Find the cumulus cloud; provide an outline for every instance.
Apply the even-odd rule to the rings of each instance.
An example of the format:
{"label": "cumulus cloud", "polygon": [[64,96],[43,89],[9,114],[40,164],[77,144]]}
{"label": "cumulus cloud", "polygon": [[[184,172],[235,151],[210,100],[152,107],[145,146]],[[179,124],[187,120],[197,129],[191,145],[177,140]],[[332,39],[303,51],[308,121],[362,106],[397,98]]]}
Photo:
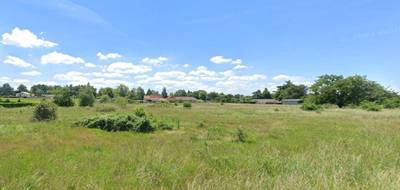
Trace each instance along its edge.
{"label": "cumulus cloud", "polygon": [[89,83],[97,88],[104,87],[114,87],[119,85],[120,84],[124,84],[130,86],[134,84],[123,80],[107,79],[101,77],[97,78],[96,76],[101,76],[94,73],[89,73],[89,74],[73,71],[62,74],[58,74],[54,76],[54,79],[68,83],[66,84],[71,84],[76,85],[85,84]]}
{"label": "cumulus cloud", "polygon": [[85,65],[84,66],[88,68],[94,68],[97,66],[95,64],[91,63],[85,63]]}
{"label": "cumulus cloud", "polygon": [[184,64],[183,67],[186,68],[190,67],[190,65],[188,64]]}
{"label": "cumulus cloud", "polygon": [[37,71],[31,71],[27,72],[22,72],[21,75],[28,76],[38,76],[42,74],[41,72]]}
{"label": "cumulus cloud", "polygon": [[280,83],[291,80],[294,84],[299,84],[310,85],[313,83],[309,81],[304,77],[298,76],[292,76],[281,74],[280,75],[274,76],[272,79],[272,80],[277,82]]}
{"label": "cumulus cloud", "polygon": [[109,72],[113,73],[130,74],[138,74],[145,73],[153,70],[152,69],[152,68],[148,66],[144,65],[135,65],[129,62],[116,62],[111,64],[105,69]]}
{"label": "cumulus cloud", "polygon": [[237,70],[241,69],[245,69],[249,68],[245,65],[236,65],[233,69]]}
{"label": "cumulus cloud", "polygon": [[20,58],[13,56],[7,56],[7,58],[3,61],[4,63],[12,65],[23,68],[34,68],[34,66]]}
{"label": "cumulus cloud", "polygon": [[44,64],[65,64],[69,65],[74,64],[82,64],[86,62],[81,58],[79,57],[75,57],[67,54],[60,53],[56,51],[54,51],[41,57],[41,63]]}
{"label": "cumulus cloud", "polygon": [[1,42],[5,45],[11,45],[24,48],[33,48],[44,47],[48,48],[57,46],[58,44],[53,42],[38,38],[36,35],[27,29],[21,29],[17,27],[10,32],[12,33],[4,33],[2,36],[2,40]]}
{"label": "cumulus cloud", "polygon": [[240,59],[224,58],[226,57],[220,56],[213,56],[215,57],[211,57],[210,60],[212,63],[219,64],[228,64],[239,65],[243,63],[244,62]]}
{"label": "cumulus cloud", "polygon": [[163,57],[159,56],[161,57],[155,58],[146,57],[142,59],[142,63],[151,65],[158,66],[164,63],[164,62],[168,61],[168,58],[164,57]]}
{"label": "cumulus cloud", "polygon": [[123,56],[117,53],[112,53],[104,54],[100,52],[99,53],[98,51],[97,56],[100,60],[104,60],[115,59],[120,58]]}

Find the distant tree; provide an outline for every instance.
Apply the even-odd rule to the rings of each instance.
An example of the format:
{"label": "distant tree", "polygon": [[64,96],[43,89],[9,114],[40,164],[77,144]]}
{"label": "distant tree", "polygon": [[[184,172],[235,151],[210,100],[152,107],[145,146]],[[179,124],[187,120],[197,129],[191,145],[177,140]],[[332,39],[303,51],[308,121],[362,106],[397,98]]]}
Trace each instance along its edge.
{"label": "distant tree", "polygon": [[139,86],[136,90],[136,98],[139,100],[143,100],[145,95],[144,89],[140,87]]}
{"label": "distant tree", "polygon": [[177,90],[174,95],[175,96],[187,96],[187,94],[185,90],[181,89],[182,90]]}
{"label": "distant tree", "polygon": [[99,90],[99,94],[100,96],[105,95],[109,96],[110,98],[114,98],[114,92],[112,88],[106,87],[108,88],[102,88]]}
{"label": "distant tree", "polygon": [[146,93],[146,96],[148,96],[152,95],[152,93],[151,89],[148,89]]}
{"label": "distant tree", "polygon": [[22,84],[20,84],[17,89],[18,89],[19,92],[28,92],[28,90],[26,86]]}
{"label": "distant tree", "polygon": [[277,88],[276,95],[275,93],[276,98],[280,100],[285,99],[300,99],[305,97],[307,92],[307,87],[304,85],[296,85],[291,82],[292,81],[287,81],[286,83],[281,86],[278,86]]}
{"label": "distant tree", "polygon": [[84,89],[81,89],[78,96],[79,100],[79,106],[84,107],[89,106],[93,106],[93,105],[95,101],[95,97],[91,89],[87,88],[82,88]]}
{"label": "distant tree", "polygon": [[207,92],[203,90],[197,90],[199,91],[195,91],[191,93],[192,94],[187,96],[192,96],[198,99],[205,101],[207,100]]}
{"label": "distant tree", "polygon": [[253,96],[251,96],[255,99],[262,99],[263,97],[262,92],[260,90],[256,90],[258,91],[253,92]]}
{"label": "distant tree", "polygon": [[127,99],[135,100],[139,99],[137,97],[136,89],[134,88],[132,88],[128,93],[127,97],[129,98]]}
{"label": "distant tree", "polygon": [[168,96],[165,86],[162,90],[162,93],[161,94],[163,98],[167,98]]}
{"label": "distant tree", "polygon": [[272,99],[272,95],[271,94],[267,88],[265,88],[262,93],[262,94],[263,99]]}
{"label": "distant tree", "polygon": [[126,97],[127,96],[129,91],[129,87],[125,86],[127,85],[121,84],[117,87],[117,92],[119,96],[124,97]]}
{"label": "distant tree", "polygon": [[2,87],[0,87],[0,96],[11,96],[15,95],[14,90],[8,83],[4,83]]}
{"label": "distant tree", "polygon": [[30,89],[31,93],[35,94],[37,96],[41,96],[45,94],[48,94],[50,89],[50,87],[46,85],[42,84],[36,84],[38,85],[33,85]]}
{"label": "distant tree", "polygon": [[74,102],[72,98],[72,96],[70,92],[70,88],[66,87],[61,89],[59,89],[56,93],[55,91],[55,95],[53,99],[53,102],[59,106],[64,107],[70,107],[74,106]]}
{"label": "distant tree", "polygon": [[216,101],[217,97],[218,99],[219,94],[216,92],[212,92],[208,93],[207,97],[208,95],[208,100],[211,101]]}

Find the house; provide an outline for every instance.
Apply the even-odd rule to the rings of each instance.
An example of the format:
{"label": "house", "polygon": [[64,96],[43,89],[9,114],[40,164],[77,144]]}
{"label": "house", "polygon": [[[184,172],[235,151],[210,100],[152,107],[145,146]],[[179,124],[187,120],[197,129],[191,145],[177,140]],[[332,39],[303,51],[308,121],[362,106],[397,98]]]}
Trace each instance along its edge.
{"label": "house", "polygon": [[256,104],[282,104],[282,102],[278,100],[272,99],[253,99],[252,101]]}
{"label": "house", "polygon": [[193,97],[188,97],[179,96],[175,97],[171,97],[167,98],[168,101],[173,102],[196,102],[200,101],[198,99]]}
{"label": "house", "polygon": [[31,94],[27,92],[18,92],[17,94],[16,92],[16,97],[22,98],[26,98],[31,97]]}
{"label": "house", "polygon": [[152,95],[150,96],[144,96],[144,102],[161,102],[166,100],[161,96],[153,95]]}
{"label": "house", "polygon": [[283,99],[282,102],[283,105],[298,105],[302,103],[304,101],[301,99]]}

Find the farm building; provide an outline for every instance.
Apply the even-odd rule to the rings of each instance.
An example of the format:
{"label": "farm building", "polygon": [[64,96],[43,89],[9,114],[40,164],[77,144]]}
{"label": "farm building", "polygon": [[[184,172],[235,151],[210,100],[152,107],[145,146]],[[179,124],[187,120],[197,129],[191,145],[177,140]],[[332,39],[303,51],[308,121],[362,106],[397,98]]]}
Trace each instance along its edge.
{"label": "farm building", "polygon": [[198,102],[199,100],[193,97],[182,97],[178,96],[176,97],[171,97],[167,98],[168,101],[173,102]]}
{"label": "farm building", "polygon": [[304,101],[301,99],[283,99],[282,102],[283,105],[298,105],[302,103]]}
{"label": "farm building", "polygon": [[26,98],[31,97],[31,94],[27,92],[18,92],[17,94],[16,92],[16,97],[22,98]]}
{"label": "farm building", "polygon": [[144,101],[147,102],[161,102],[166,100],[161,96],[144,96]]}
{"label": "farm building", "polygon": [[252,101],[257,104],[282,104],[282,102],[278,100],[272,99],[253,99]]}

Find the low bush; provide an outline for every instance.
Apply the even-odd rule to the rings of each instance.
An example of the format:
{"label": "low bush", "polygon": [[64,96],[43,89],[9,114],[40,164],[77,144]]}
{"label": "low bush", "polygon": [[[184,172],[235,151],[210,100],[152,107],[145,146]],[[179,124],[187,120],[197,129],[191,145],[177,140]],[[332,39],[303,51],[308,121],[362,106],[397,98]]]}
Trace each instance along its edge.
{"label": "low bush", "polygon": [[104,112],[102,113],[109,112],[114,112],[116,111],[116,107],[109,105],[98,105],[100,106],[96,106],[96,111],[99,112]]}
{"label": "low bush", "polygon": [[122,97],[119,97],[114,100],[114,101],[119,107],[124,108],[125,108],[128,103],[128,100],[126,98]]}
{"label": "low bush", "polygon": [[11,108],[16,108],[29,106],[33,106],[37,105],[35,103],[27,102],[0,102],[0,107]]}
{"label": "low bush", "polygon": [[111,100],[109,96],[105,95],[104,95],[100,97],[99,100],[100,103],[106,103],[111,102]]}
{"label": "low bush", "polygon": [[393,98],[389,99],[386,99],[383,103],[384,108],[389,109],[391,109],[400,108],[400,98]]}
{"label": "low bush", "polygon": [[145,117],[146,115],[146,114],[143,108],[137,108],[134,113],[136,116],[141,117]]}
{"label": "low bush", "polygon": [[55,120],[57,116],[57,106],[53,103],[44,101],[42,102],[36,106],[33,112],[33,118],[38,121],[44,121]]}
{"label": "low bush", "polygon": [[53,100],[53,102],[59,106],[64,107],[70,107],[74,106],[74,102],[71,95],[70,94],[68,90],[64,89],[58,91],[54,97]]}
{"label": "low bush", "polygon": [[244,143],[248,141],[247,137],[248,139],[248,137],[244,132],[242,129],[238,128],[235,133],[234,136],[235,139],[233,139],[237,142]]}
{"label": "low bush", "polygon": [[184,102],[183,105],[184,108],[191,108],[192,106],[193,105],[189,102]]}
{"label": "low bush", "polygon": [[370,111],[381,111],[383,108],[383,106],[378,104],[374,102],[371,102],[365,101],[363,102],[362,102],[360,106],[363,110]]}
{"label": "low bush", "polygon": [[155,130],[155,129],[152,125],[151,127],[150,121],[145,117],[139,117],[135,115],[105,115],[101,116],[98,116],[86,119],[82,121],[77,123],[78,126],[82,126],[88,128],[96,128],[107,131],[123,131],[144,132],[142,133],[151,132]]}
{"label": "low bush", "polygon": [[322,109],[322,106],[315,103],[310,102],[306,102],[302,104],[301,109],[307,111],[317,111]]}
{"label": "low bush", "polygon": [[95,99],[93,92],[89,89],[85,89],[81,90],[81,91],[78,96],[79,98],[79,106],[84,107],[90,106],[91,108],[94,105]]}

